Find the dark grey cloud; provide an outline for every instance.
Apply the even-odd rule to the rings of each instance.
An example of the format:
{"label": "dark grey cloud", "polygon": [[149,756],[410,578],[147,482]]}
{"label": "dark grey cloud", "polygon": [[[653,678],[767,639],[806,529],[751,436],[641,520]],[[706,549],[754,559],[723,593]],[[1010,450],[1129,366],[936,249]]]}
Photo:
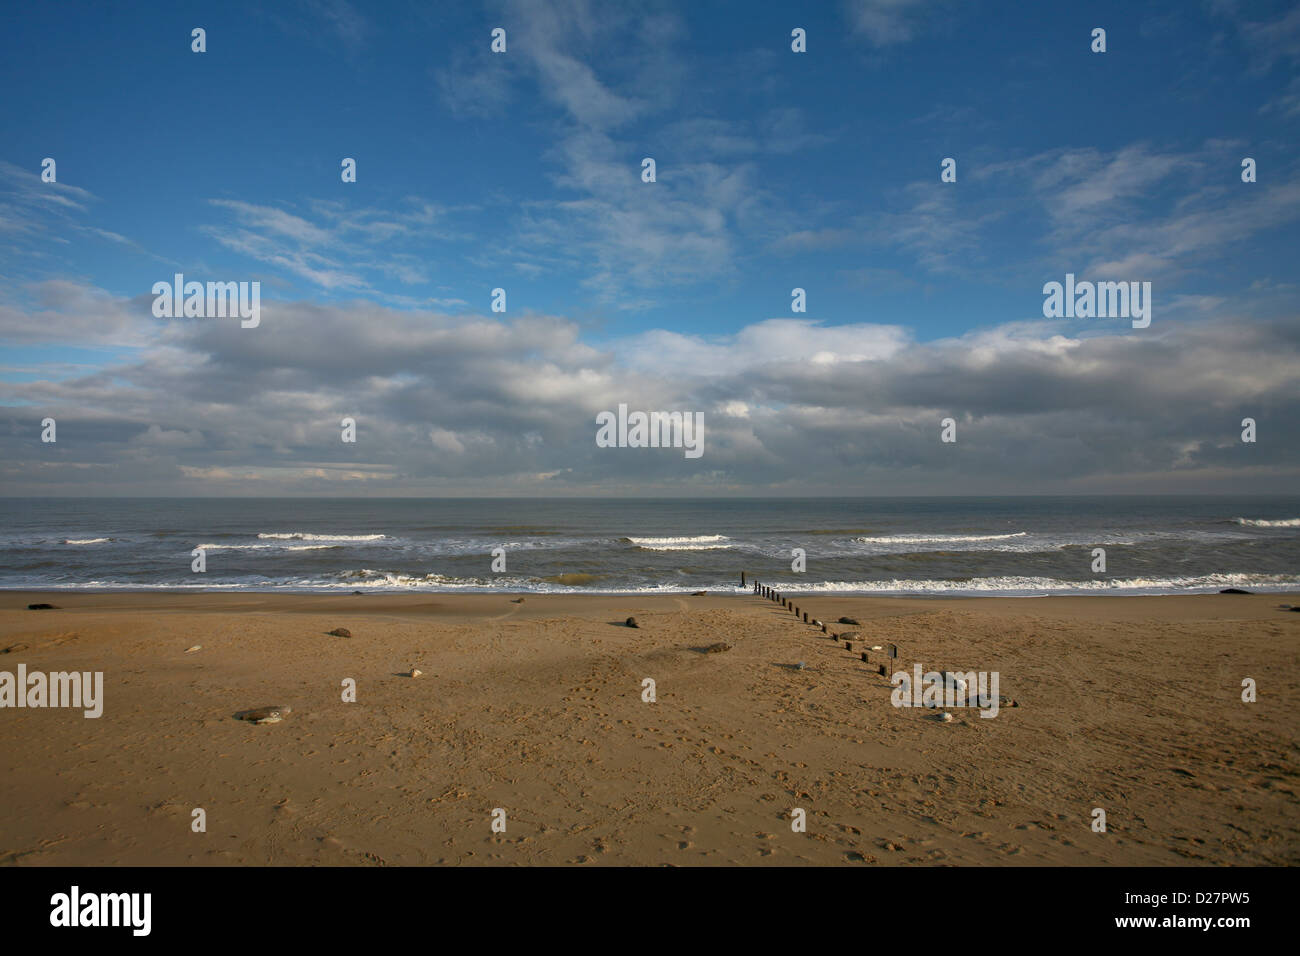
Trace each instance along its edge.
{"label": "dark grey cloud", "polygon": [[[264,301],[261,326],[243,330],[236,319],[153,319],[147,297],[125,299],[60,282],[34,291],[37,306],[0,311],[0,335],[9,341],[73,342],[106,315],[131,358],[90,372],[73,369],[0,385],[0,491],[6,494],[563,494],[596,493],[1041,493],[1083,491],[1277,491],[1293,489],[1300,469],[1294,422],[1300,414],[1300,321],[1238,317],[1224,304],[1208,319],[1168,310],[1144,331],[1077,321],[1018,323],[933,342],[917,342],[901,327],[866,324],[830,327],[793,319],[769,320],[717,339],[654,331],[594,346],[583,341],[578,324],[558,315],[479,316],[396,310],[366,302],[337,305]],[[595,415],[623,403],[633,409],[699,411],[705,415],[705,454],[691,461],[678,450],[597,448]],[[1253,445],[1239,441],[1242,417],[1257,419],[1260,439]],[[40,443],[40,420],[57,419],[58,443]],[[358,443],[339,440],[343,417],[357,419]],[[940,442],[940,421],[957,421],[957,443]]]}

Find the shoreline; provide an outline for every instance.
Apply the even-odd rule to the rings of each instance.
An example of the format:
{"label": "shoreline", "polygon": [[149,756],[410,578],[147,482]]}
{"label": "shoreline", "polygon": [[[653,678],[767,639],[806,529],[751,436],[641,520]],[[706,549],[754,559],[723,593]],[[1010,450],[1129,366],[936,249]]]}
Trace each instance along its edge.
{"label": "shoreline", "polygon": [[[415,596],[611,598],[673,598],[694,597],[701,591],[711,597],[755,597],[751,588],[658,590],[530,590],[505,588],[483,589],[465,588],[441,590],[426,588],[356,588],[351,586],[316,588],[221,586],[169,587],[143,585],[139,587],[72,587],[64,588],[0,587],[0,597],[11,595],[36,595],[40,596],[113,594],[158,595],[198,595],[241,594],[332,597],[377,596]],[[1105,598],[1144,598],[1228,596],[1222,588],[1160,591],[1148,589],[1063,589],[1044,592],[998,591],[901,591],[781,590],[785,596],[822,599],[959,600],[1003,599]],[[1294,597],[1300,594],[1300,584],[1294,585],[1256,585],[1239,589],[1249,596],[1274,597]]]}
{"label": "shoreline", "polygon": [[[23,609],[30,603],[53,603],[53,598],[68,601],[68,609],[97,607],[88,599],[113,598],[103,607],[131,607],[131,598],[140,603],[139,609],[148,609],[151,601],[166,598],[171,604],[217,600],[243,605],[253,600],[261,606],[309,601],[338,603],[338,609],[370,610],[378,603],[427,607],[432,600],[498,606],[503,598],[513,604],[520,598],[537,603],[573,602],[630,603],[638,601],[675,604],[689,598],[691,605],[712,606],[714,602],[753,602],[765,606],[773,603],[749,590],[690,592],[576,592],[375,590],[350,592],[330,591],[254,590],[241,588],[228,590],[156,589],[71,589],[65,590],[33,589],[0,590],[0,611]],[[1027,595],[995,593],[979,594],[849,594],[838,592],[782,592],[789,600],[833,605],[836,610],[848,604],[879,603],[948,603],[1023,602],[1028,598],[1047,603],[1098,602],[1147,603],[1170,600],[1231,602],[1235,605],[1261,604],[1300,606],[1300,588],[1281,591],[1258,591],[1245,594],[1214,592],[1150,594],[1103,593],[1074,593]]]}

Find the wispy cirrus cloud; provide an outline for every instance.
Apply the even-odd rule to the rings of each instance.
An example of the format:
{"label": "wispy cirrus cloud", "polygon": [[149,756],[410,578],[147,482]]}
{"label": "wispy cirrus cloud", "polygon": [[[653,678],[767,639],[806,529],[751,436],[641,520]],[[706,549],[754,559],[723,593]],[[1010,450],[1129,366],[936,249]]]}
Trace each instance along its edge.
{"label": "wispy cirrus cloud", "polygon": [[847,0],[845,7],[846,16],[853,30],[865,36],[876,48],[904,43],[912,39],[922,27],[927,15],[932,15],[937,5],[934,0]]}
{"label": "wispy cirrus cloud", "polygon": [[1267,70],[1279,63],[1293,64],[1300,59],[1300,7],[1291,6],[1289,10],[1272,19],[1241,21],[1239,29],[1244,42],[1258,57],[1256,69]]}
{"label": "wispy cirrus cloud", "polygon": [[432,243],[445,242],[457,237],[445,226],[446,209],[413,196],[397,209],[354,207],[340,201],[310,200],[302,214],[279,207],[239,200],[211,199],[208,204],[230,214],[231,222],[203,224],[199,229],[229,250],[283,270],[323,290],[334,292],[374,292],[381,276],[410,286],[431,282],[427,258],[419,254]]}
{"label": "wispy cirrus cloud", "polygon": [[[576,1],[552,4],[507,3],[500,20],[510,23],[508,57],[476,52],[437,75],[445,99],[465,95],[472,106],[486,90],[489,111],[504,101],[507,86],[525,84],[555,112],[546,119],[552,144],[542,156],[556,196],[523,202],[497,260],[530,277],[561,271],[580,273],[580,285],[603,303],[625,311],[646,308],[681,287],[726,279],[735,273],[748,233],[767,231],[773,197],[758,175],[755,159],[765,154],[782,155],[827,144],[834,135],[809,128],[802,109],[776,106],[750,121],[737,122],[695,111],[687,101],[695,65],[681,50],[685,30],[674,13],[601,7],[599,17],[591,4]],[[656,183],[641,181],[641,161],[646,155],[657,160]]]}
{"label": "wispy cirrus cloud", "polygon": [[155,261],[176,265],[173,259],[154,253],[131,237],[87,222],[99,198],[90,190],[60,181],[46,182],[38,172],[0,160],[0,243],[7,251],[8,264],[6,271],[12,276],[19,274],[30,280],[46,277],[51,271],[66,267],[64,260],[66,250],[51,254],[50,250],[70,246],[73,238],[88,237],[125,248]]}
{"label": "wispy cirrus cloud", "polygon": [[791,230],[771,243],[771,251],[784,255],[858,245],[892,248],[905,254],[925,272],[937,275],[1016,277],[1066,260],[1091,273],[1148,278],[1171,277],[1208,266],[1262,233],[1300,224],[1300,166],[1271,170],[1267,180],[1245,185],[1239,179],[1243,143],[1214,140],[1189,150],[1160,152],[1143,142],[1105,151],[1094,147],[1053,149],[1021,158],[960,164],[960,184],[942,184],[937,178],[905,184],[890,209],[845,217],[839,225]]}
{"label": "wispy cirrus cloud", "polygon": [[88,190],[62,182],[44,182],[38,172],[0,160],[0,241],[8,241],[14,254],[25,257],[40,253],[39,246],[25,245],[19,247],[18,242],[47,243],[67,243],[66,235],[80,228],[82,216],[97,198]]}

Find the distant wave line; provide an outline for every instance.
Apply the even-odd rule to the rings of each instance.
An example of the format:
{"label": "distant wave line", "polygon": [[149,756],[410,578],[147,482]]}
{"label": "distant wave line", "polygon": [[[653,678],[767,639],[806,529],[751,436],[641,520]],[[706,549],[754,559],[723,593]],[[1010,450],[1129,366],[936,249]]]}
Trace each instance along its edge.
{"label": "distant wave line", "polygon": [[921,543],[958,542],[972,541],[1003,540],[1027,536],[1027,532],[1017,532],[1016,533],[985,535],[933,535],[913,534],[890,536],[875,536],[855,537],[854,541],[860,543],[885,543],[898,544]]}
{"label": "distant wave line", "polygon": [[290,533],[259,533],[257,537],[261,539],[267,539],[286,540],[290,539],[316,541],[367,541],[385,539],[387,535],[381,534],[351,535],[343,534],[322,534],[298,532]]}

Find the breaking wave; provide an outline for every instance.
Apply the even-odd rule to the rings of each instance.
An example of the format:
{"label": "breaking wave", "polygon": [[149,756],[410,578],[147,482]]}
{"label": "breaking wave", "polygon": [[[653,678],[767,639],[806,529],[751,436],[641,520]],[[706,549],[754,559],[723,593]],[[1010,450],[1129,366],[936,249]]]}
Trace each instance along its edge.
{"label": "breaking wave", "polygon": [[195,546],[204,550],[265,550],[290,551],[330,550],[343,548],[343,545],[320,544],[316,545],[291,545],[253,544],[249,543],[239,544],[226,544],[206,543]]}
{"label": "breaking wave", "polygon": [[368,541],[385,539],[387,535],[381,534],[353,535],[339,534],[321,534],[298,532],[290,533],[259,533],[257,537],[261,539],[321,541]]}
{"label": "breaking wave", "polygon": [[1290,590],[1300,587],[1300,578],[1294,575],[1266,575],[1231,573],[1218,573],[1200,576],[1067,580],[1036,576],[1002,576],[955,579],[901,579],[866,581],[829,581],[808,584],[784,583],[779,588],[784,592],[826,592],[916,594],[985,594],[1026,595],[1045,593],[1099,593],[1158,594],[1212,592],[1231,587],[1261,590]]}
{"label": "breaking wave", "polygon": [[624,540],[644,550],[669,551],[719,550],[733,547],[730,539],[722,535],[703,535],[699,536],[669,537],[626,537]]}
{"label": "breaking wave", "polygon": [[1027,536],[1027,531],[1013,533],[989,535],[932,535],[914,534],[890,536],[863,536],[854,538],[854,542],[873,544],[947,543],[959,542],[1003,540],[1018,538]]}

